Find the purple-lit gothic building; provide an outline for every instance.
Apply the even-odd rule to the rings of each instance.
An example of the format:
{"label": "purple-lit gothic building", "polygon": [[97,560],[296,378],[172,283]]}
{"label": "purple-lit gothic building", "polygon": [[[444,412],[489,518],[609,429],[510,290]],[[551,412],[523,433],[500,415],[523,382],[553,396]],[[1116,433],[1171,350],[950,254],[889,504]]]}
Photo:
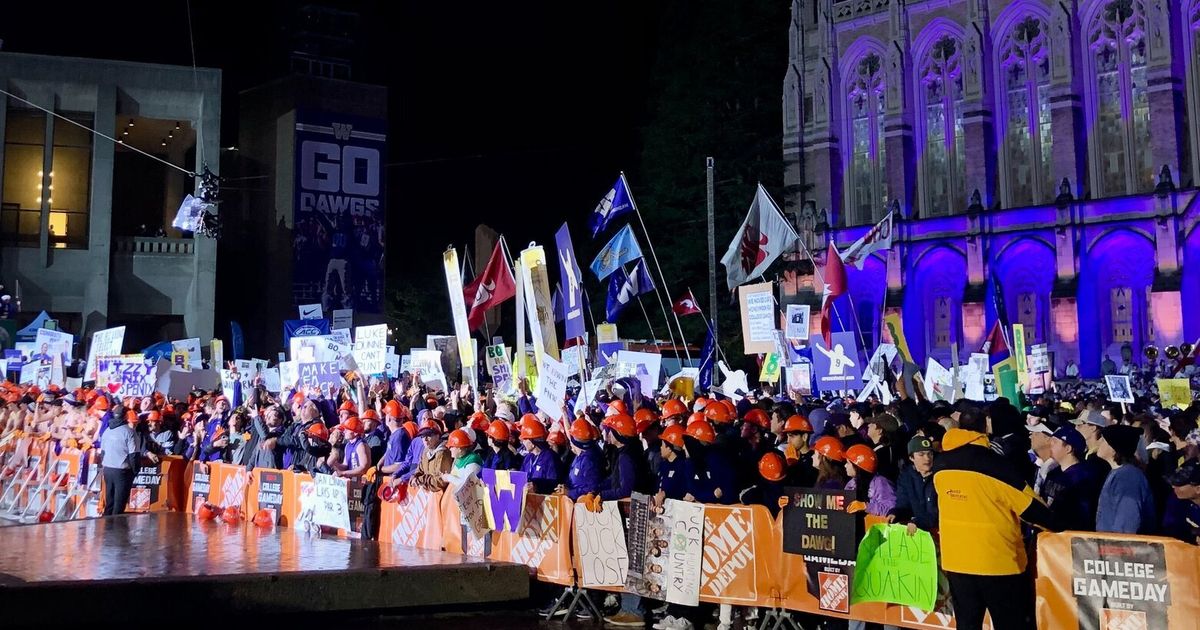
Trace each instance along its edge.
{"label": "purple-lit gothic building", "polygon": [[[1122,346],[1138,362],[1146,345],[1166,346],[1200,338],[1200,203],[1196,188],[1200,173],[1200,0],[794,0],[784,91],[785,210],[799,223],[806,244],[819,257],[830,237],[843,249],[894,207],[898,209],[897,246],[868,260],[863,270],[848,268],[851,297],[836,304],[846,328],[859,327],[868,345],[877,342],[883,313],[901,313],[908,343],[918,363],[930,356],[946,361],[955,342],[964,354],[978,350],[1003,303],[1009,323],[1023,323],[1028,343],[1048,343],[1058,371],[1074,360],[1085,377],[1097,375],[1106,354],[1121,365]],[[782,300],[816,303],[820,287],[799,265],[786,272]]]}

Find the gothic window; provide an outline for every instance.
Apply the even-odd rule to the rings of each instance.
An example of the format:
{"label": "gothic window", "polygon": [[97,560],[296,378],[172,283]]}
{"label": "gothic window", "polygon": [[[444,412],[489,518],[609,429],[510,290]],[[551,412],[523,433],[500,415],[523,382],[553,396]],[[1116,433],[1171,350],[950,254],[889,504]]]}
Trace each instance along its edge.
{"label": "gothic window", "polygon": [[1111,342],[1116,343],[1129,343],[1133,341],[1133,293],[1131,288],[1123,286],[1111,289],[1110,297],[1111,311],[1111,333],[1112,337]]}
{"label": "gothic window", "polygon": [[934,301],[934,319],[933,323],[934,331],[934,339],[933,348],[938,349],[949,349],[952,343],[953,317],[953,300],[946,296],[937,296]]}
{"label": "gothic window", "polygon": [[1144,6],[1143,0],[1112,0],[1098,10],[1088,30],[1088,54],[1090,58],[1093,84],[1097,168],[1092,172],[1096,180],[1093,187],[1102,196],[1120,195],[1153,189],[1155,175],[1150,146],[1149,104],[1148,100]]}
{"label": "gothic window", "polygon": [[1022,324],[1024,332],[1025,344],[1027,348],[1039,342],[1039,313],[1037,296],[1033,293],[1023,293],[1018,296],[1018,323]]}
{"label": "gothic window", "polygon": [[885,145],[883,133],[883,122],[885,106],[884,91],[885,87],[882,58],[874,53],[869,53],[854,66],[851,75],[847,78],[849,135],[850,184],[847,188],[850,225],[870,222],[881,215],[887,200],[885,169]]}
{"label": "gothic window", "polygon": [[1045,22],[1033,17],[1029,17],[1014,26],[1005,36],[999,47],[1000,85],[1006,116],[1004,143],[1007,206],[1029,205],[1054,198],[1055,192],[1051,170],[1051,119],[1049,103],[1050,75],[1049,47]]}
{"label": "gothic window", "polygon": [[923,177],[922,186],[926,216],[946,215],[951,213],[951,207],[966,206],[962,116],[963,112],[963,91],[961,57],[961,40],[948,35],[936,41],[925,56],[920,66],[918,94],[921,100],[924,117]]}

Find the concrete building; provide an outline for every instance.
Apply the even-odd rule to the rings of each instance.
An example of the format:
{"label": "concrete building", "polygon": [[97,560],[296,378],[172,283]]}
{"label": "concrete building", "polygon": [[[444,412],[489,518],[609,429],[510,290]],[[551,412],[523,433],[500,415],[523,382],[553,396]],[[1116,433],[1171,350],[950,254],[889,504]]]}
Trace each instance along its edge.
{"label": "concrete building", "polygon": [[[786,211],[795,217],[812,252],[822,252],[828,237],[844,248],[893,208],[897,209],[896,247],[848,273],[852,298],[837,303],[847,327],[859,327],[869,345],[878,341],[883,313],[900,313],[915,359],[948,359],[953,344],[965,353],[978,350],[1002,306],[1007,321],[1024,325],[1027,344],[1047,343],[1058,371],[1073,360],[1085,376],[1096,376],[1106,355],[1116,362],[1141,362],[1144,347],[1174,345],[1200,337],[1200,205],[1195,187],[1200,170],[1200,0],[794,0],[789,38],[789,63],[783,86]],[[786,274],[782,301],[816,303],[820,292],[808,267],[796,263]]]}
{"label": "concrete building", "polygon": [[[218,172],[221,83],[220,70],[0,52],[0,84],[4,90],[118,141],[109,140],[15,99],[0,94],[0,134],[5,139],[0,152],[0,277],[10,288],[19,280],[26,317],[45,309],[59,320],[61,329],[84,337],[98,329],[127,324],[126,349],[159,341],[199,336],[205,344],[213,335],[217,245],[210,239],[181,234],[169,226],[184,196],[194,188],[194,179],[185,173],[205,163]],[[173,168],[130,149],[147,152],[179,168]]]}

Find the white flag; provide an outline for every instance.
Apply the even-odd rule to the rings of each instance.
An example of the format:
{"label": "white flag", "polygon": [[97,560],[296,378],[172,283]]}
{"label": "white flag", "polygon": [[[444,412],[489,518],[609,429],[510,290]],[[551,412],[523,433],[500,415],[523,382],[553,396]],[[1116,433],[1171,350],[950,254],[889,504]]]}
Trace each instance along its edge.
{"label": "white flag", "polygon": [[746,218],[721,261],[727,269],[727,286],[732,290],[749,279],[762,274],[777,257],[792,246],[797,239],[797,234],[766,191],[760,184]]}
{"label": "white flag", "polygon": [[889,212],[887,216],[851,245],[840,255],[844,264],[853,264],[858,270],[862,270],[866,258],[876,251],[890,249],[892,245],[894,232],[893,213]]}

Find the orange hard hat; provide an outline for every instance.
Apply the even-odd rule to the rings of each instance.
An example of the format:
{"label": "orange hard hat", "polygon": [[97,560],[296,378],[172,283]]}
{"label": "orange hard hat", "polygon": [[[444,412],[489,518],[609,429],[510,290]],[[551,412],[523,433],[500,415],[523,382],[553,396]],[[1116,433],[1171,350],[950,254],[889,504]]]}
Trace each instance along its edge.
{"label": "orange hard hat", "polygon": [[777,452],[768,452],[762,456],[758,463],[758,471],[763,478],[769,481],[777,482],[783,480],[786,474],[786,464],[783,456]]}
{"label": "orange hard hat", "polygon": [[636,424],[640,425],[643,423],[650,423],[658,420],[658,415],[651,409],[643,407],[637,410],[634,415],[633,418]]}
{"label": "orange hard hat", "polygon": [[337,428],[348,432],[360,435],[364,432],[363,422],[356,416],[349,416],[344,423],[339,424]]}
{"label": "orange hard hat", "polygon": [[863,444],[856,444],[847,449],[845,453],[846,459],[857,467],[870,473],[875,473],[877,465],[877,458],[875,453],[870,447]]}
{"label": "orange hard hat", "polygon": [[98,396],[93,403],[92,408],[97,410],[104,411],[109,410],[109,401],[107,397],[103,396]]}
{"label": "orange hard hat", "polygon": [[760,408],[753,408],[746,412],[743,419],[747,422],[764,429],[769,429],[770,425],[770,421],[766,412]]}
{"label": "orange hard hat", "polygon": [[571,423],[569,432],[570,437],[578,441],[590,441],[595,439],[597,429],[590,422],[580,417]]}
{"label": "orange hard hat", "polygon": [[547,435],[547,431],[545,426],[537,417],[532,414],[525,414],[520,421],[520,429],[519,433],[520,439],[527,440],[536,440],[545,439]]}
{"label": "orange hard hat", "polygon": [[451,448],[469,448],[474,446],[474,443],[466,432],[461,429],[456,429],[450,433],[447,442],[447,446]]}
{"label": "orange hard hat", "polygon": [[789,417],[785,422],[783,428],[783,433],[813,433],[813,428],[810,422],[803,416],[797,414]]}
{"label": "orange hard hat", "polygon": [[565,445],[568,440],[566,434],[558,430],[556,430],[549,433],[546,439],[549,444],[560,445]]}
{"label": "orange hard hat", "polygon": [[683,439],[685,432],[684,428],[679,425],[672,425],[663,430],[661,437],[662,440],[676,447],[680,448],[684,448],[684,441]]}
{"label": "orange hard hat", "polygon": [[48,523],[53,521],[54,517],[54,512],[48,509],[40,512],[37,519],[38,523]]}
{"label": "orange hard hat", "polygon": [[733,421],[733,415],[729,411],[727,407],[721,404],[710,404],[705,409],[704,413],[706,418],[711,422],[723,424]]}
{"label": "orange hard hat", "polygon": [[841,462],[845,461],[845,450],[843,444],[838,438],[831,436],[826,436],[817,440],[813,446],[814,451],[825,457],[834,461]]}
{"label": "orange hard hat", "polygon": [[627,413],[627,409],[625,404],[623,400],[618,399],[612,401],[608,403],[609,409],[616,409],[616,412],[623,414]]}
{"label": "orange hard hat", "polygon": [[737,414],[737,409],[736,405],[732,400],[727,398],[728,399],[723,399],[719,402],[725,406],[729,413],[732,418],[736,418]]}
{"label": "orange hard hat", "polygon": [[716,436],[712,426],[706,421],[700,421],[691,424],[685,429],[685,434],[692,437],[702,443],[707,444],[711,444],[715,442]]}
{"label": "orange hard hat", "polygon": [[498,441],[504,442],[509,440],[511,431],[508,426],[501,420],[493,420],[487,427],[485,431],[486,435]]}
{"label": "orange hard hat", "polygon": [[138,414],[131,409],[125,412],[124,416],[125,422],[133,422],[135,423],[139,421]]}
{"label": "orange hard hat", "polygon": [[329,432],[327,427],[321,422],[316,422],[308,427],[305,431],[307,435],[327,441],[329,440]]}
{"label": "orange hard hat", "polygon": [[200,505],[196,510],[197,518],[202,521],[213,520],[217,517],[220,508],[219,508],[207,502]]}
{"label": "orange hard hat", "polygon": [[378,421],[380,419],[378,414],[375,410],[367,409],[361,414],[360,418],[363,420],[369,419]]}
{"label": "orange hard hat", "polygon": [[301,404],[306,400],[306,396],[301,392],[297,392],[293,395],[292,399],[292,405],[297,405]]}
{"label": "orange hard hat", "polygon": [[704,412],[700,411],[696,411],[690,415],[687,422],[687,427],[696,422],[706,421],[705,417]]}
{"label": "orange hard hat", "polygon": [[485,431],[489,428],[490,424],[489,420],[486,414],[481,411],[477,411],[470,416],[469,427],[476,431]]}
{"label": "orange hard hat", "polygon": [[626,438],[633,437],[637,435],[636,423],[634,419],[624,413],[610,417],[608,425],[610,429],[619,435]]}
{"label": "orange hard hat", "polygon": [[347,411],[353,414],[357,412],[356,406],[351,401],[347,400],[341,404],[338,408],[338,412]]}
{"label": "orange hard hat", "polygon": [[403,423],[402,428],[409,435],[410,439],[415,439],[416,435],[418,431],[418,428],[415,422],[410,420]]}
{"label": "orange hard hat", "polygon": [[252,521],[255,526],[261,528],[271,528],[275,523],[270,511],[266,509],[260,509],[254,516]]}
{"label": "orange hard hat", "polygon": [[384,415],[396,418],[401,418],[401,404],[395,400],[390,400],[384,405],[383,409]]}
{"label": "orange hard hat", "polygon": [[695,399],[693,403],[693,409],[696,411],[701,411],[705,409],[709,402],[708,398],[702,396]]}
{"label": "orange hard hat", "polygon": [[669,399],[662,405],[662,416],[666,418],[685,415],[687,412],[687,408],[682,402],[677,399]]}
{"label": "orange hard hat", "polygon": [[240,508],[236,506],[229,506],[224,509],[221,518],[225,523],[232,524],[236,524],[240,522],[242,517]]}

